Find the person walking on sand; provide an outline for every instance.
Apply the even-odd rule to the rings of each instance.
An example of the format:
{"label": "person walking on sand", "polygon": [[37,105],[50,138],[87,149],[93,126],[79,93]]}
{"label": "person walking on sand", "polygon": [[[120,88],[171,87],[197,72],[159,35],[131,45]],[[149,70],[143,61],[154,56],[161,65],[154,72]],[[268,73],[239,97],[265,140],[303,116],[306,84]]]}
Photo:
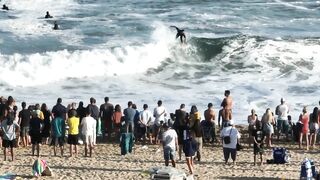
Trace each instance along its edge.
{"label": "person walking on sand", "polygon": [[262,121],[263,131],[266,137],[267,145],[268,147],[272,147],[272,136],[274,132],[274,130],[273,125],[275,124],[274,117],[270,109],[271,108],[267,108],[267,109],[262,118]]}
{"label": "person walking on sand", "polygon": [[[78,117],[76,117],[76,110],[71,110],[69,119],[68,119],[67,123],[69,127],[68,134],[68,143],[70,146],[70,157],[71,157],[75,154],[76,158],[78,154],[78,150],[77,146],[78,142],[79,126],[80,121]],[[74,148],[75,152],[74,154],[73,152],[73,146]]]}
{"label": "person walking on sand", "polygon": [[308,116],[306,107],[304,107],[302,111],[302,114],[300,114],[299,119],[299,120],[303,125],[302,130],[300,134],[299,144],[299,148],[301,149],[303,138],[303,136],[305,136],[306,142],[306,149],[309,150],[309,142],[308,138],[309,128],[309,116]]}
{"label": "person walking on sand", "polygon": [[265,137],[264,133],[262,129],[262,122],[260,121],[256,121],[255,123],[256,128],[254,129],[252,133],[254,144],[254,165],[256,165],[256,157],[259,153],[260,157],[260,165],[264,164],[263,163],[264,144],[264,142]]}
{"label": "person walking on sand", "polygon": [[169,160],[171,160],[172,166],[175,167],[176,167],[175,157],[176,155],[176,151],[178,148],[178,140],[176,131],[170,128],[169,127],[167,123],[164,123],[162,127],[163,127],[164,131],[162,139],[163,150],[164,154],[165,166],[168,166],[169,164]]}
{"label": "person walking on sand", "polygon": [[81,131],[83,136],[85,147],[85,157],[87,157],[88,156],[88,152],[89,150],[89,157],[92,157],[94,148],[94,146],[96,143],[96,120],[92,117],[90,115],[90,111],[88,107],[86,110],[86,117],[84,117],[81,123]]}
{"label": "person walking on sand", "polygon": [[286,135],[286,139],[288,142],[288,130],[289,126],[288,119],[289,108],[285,102],[285,99],[283,98],[281,98],[280,102],[282,103],[276,107],[276,109],[275,114],[278,115],[277,120],[277,130],[278,130],[277,134],[277,138],[279,141],[280,134],[283,133]]}
{"label": "person walking on sand", "polygon": [[248,121],[249,127],[248,125],[249,141],[248,140],[249,147],[251,147],[252,139],[253,141],[252,134],[253,132],[256,127],[255,128],[256,122],[257,120],[258,122],[258,118],[257,113],[256,115],[254,108],[253,110],[252,108],[251,113],[248,117],[247,119]]}
{"label": "person walking on sand", "polygon": [[16,146],[16,134],[19,130],[19,125],[15,122],[14,121],[14,117],[12,114],[8,114],[8,109],[6,109],[4,113],[5,115],[5,117],[1,124],[1,127],[0,132],[1,130],[3,135],[2,137],[3,141],[2,143],[4,150],[3,148],[4,157],[4,161],[6,161],[7,153],[7,148],[10,148],[11,158],[13,162],[15,158],[14,153],[14,149]]}

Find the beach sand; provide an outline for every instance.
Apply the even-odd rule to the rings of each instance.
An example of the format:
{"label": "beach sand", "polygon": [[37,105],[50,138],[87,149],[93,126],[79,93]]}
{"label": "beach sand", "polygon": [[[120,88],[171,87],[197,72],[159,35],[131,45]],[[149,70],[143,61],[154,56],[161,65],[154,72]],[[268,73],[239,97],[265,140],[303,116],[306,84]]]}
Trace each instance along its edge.
{"label": "beach sand", "polygon": [[[162,150],[157,152],[159,145],[135,145],[134,152],[125,156],[120,156],[120,148],[118,144],[98,144],[95,148],[95,154],[93,158],[84,157],[84,148],[81,144],[79,150],[80,153],[78,157],[67,157],[69,154],[69,145],[65,146],[65,157],[51,157],[50,148],[46,145],[42,145],[41,150],[41,158],[47,161],[53,172],[53,177],[41,177],[40,179],[135,179],[151,179],[148,171],[151,167],[164,165]],[[298,150],[298,145],[293,145],[287,144],[284,146],[289,149],[291,156],[290,163],[281,165],[271,164],[265,164],[261,166],[253,166],[253,149],[244,144],[245,149],[238,153],[236,166],[224,164],[222,149],[221,144],[213,146],[208,144],[203,147],[202,162],[195,161],[195,174],[194,179],[286,179],[299,179],[300,168],[300,164],[305,157],[307,157],[315,161],[316,167],[320,167],[318,164],[320,160],[319,150]],[[7,161],[5,162],[1,161],[0,175],[7,173],[17,174],[16,179],[27,179],[32,178],[32,165],[36,157],[31,157],[31,147],[25,148],[20,147],[15,149],[17,159],[13,162]],[[177,162],[177,168],[183,170],[188,174],[186,163],[184,159]],[[267,149],[264,156],[264,161],[272,158],[272,149]],[[284,145],[275,143],[273,145],[283,147]],[[1,150],[0,158],[4,158]]]}

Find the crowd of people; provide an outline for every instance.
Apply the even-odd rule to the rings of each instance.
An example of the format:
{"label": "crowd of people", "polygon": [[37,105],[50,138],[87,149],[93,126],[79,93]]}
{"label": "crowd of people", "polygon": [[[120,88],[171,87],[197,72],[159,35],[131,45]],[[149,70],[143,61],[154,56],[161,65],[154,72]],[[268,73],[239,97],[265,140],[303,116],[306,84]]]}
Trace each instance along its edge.
{"label": "crowd of people", "polygon": [[[85,148],[84,155],[90,157],[94,154],[93,150],[98,138],[101,137],[101,142],[120,142],[121,133],[134,133],[135,141],[144,144],[162,144],[165,163],[167,167],[170,161],[175,168],[176,162],[176,150],[181,161],[183,151],[185,156],[187,165],[191,175],[194,171],[194,160],[201,161],[203,143],[216,143],[222,141],[223,152],[226,165],[230,156],[235,165],[237,153],[240,145],[240,133],[235,126],[232,117],[232,111],[233,101],[229,90],[226,90],[217,118],[212,103],[208,103],[208,107],[203,113],[204,120],[201,119],[202,115],[198,110],[196,105],[192,106],[190,112],[187,112],[185,104],[181,104],[179,109],[172,113],[168,113],[161,100],[157,101],[157,107],[151,112],[147,104],[143,104],[143,110],[139,112],[133,102],[129,101],[126,108],[122,110],[121,106],[111,104],[108,97],[104,98],[105,102],[98,107],[94,98],[90,98],[90,103],[85,107],[83,102],[72,103],[65,107],[62,103],[62,99],[58,98],[56,103],[50,112],[46,104],[27,105],[26,101],[21,103],[20,111],[11,95],[7,99],[0,97],[1,143],[4,148],[4,160],[7,160],[8,147],[13,161],[14,159],[14,147],[19,146],[27,147],[32,146],[32,155],[41,156],[40,144],[46,144],[51,145],[55,156],[57,155],[57,148],[61,149],[59,154],[63,157],[65,141],[70,145],[69,156],[78,156],[78,144],[83,141]],[[302,138],[306,139],[307,148],[314,147],[319,127],[319,112],[317,106],[309,116],[305,106],[296,125],[291,120],[288,106],[282,97],[280,105],[275,108],[275,116],[269,107],[260,119],[253,108],[248,118],[249,148],[253,143],[254,163],[256,165],[256,155],[260,155],[261,165],[263,161],[264,143],[268,147],[272,147],[272,136],[276,133],[278,140],[283,133],[285,140],[294,139],[299,141],[299,147],[302,147]]]}

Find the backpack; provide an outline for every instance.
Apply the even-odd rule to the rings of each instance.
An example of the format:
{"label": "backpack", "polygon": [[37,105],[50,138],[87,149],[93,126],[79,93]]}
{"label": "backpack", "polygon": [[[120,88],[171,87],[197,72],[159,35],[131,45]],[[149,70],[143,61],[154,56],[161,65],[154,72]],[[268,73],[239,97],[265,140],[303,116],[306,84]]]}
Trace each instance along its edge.
{"label": "backpack", "polygon": [[273,148],[273,159],[275,164],[281,164],[288,163],[289,161],[289,153],[287,149],[285,148],[281,148],[275,147],[277,148]]}
{"label": "backpack", "polygon": [[302,161],[301,166],[300,175],[300,179],[308,179],[317,178],[318,174],[316,171],[316,169],[313,161],[309,159],[306,158]]}

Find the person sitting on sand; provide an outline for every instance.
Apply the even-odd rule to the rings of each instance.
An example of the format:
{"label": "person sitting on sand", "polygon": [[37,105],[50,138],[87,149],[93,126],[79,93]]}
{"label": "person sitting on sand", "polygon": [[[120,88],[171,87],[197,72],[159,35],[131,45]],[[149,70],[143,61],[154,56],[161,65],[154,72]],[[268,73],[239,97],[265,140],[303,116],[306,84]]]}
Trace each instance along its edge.
{"label": "person sitting on sand", "polygon": [[[79,126],[79,123],[80,121],[78,117],[76,117],[76,110],[71,110],[69,119],[68,119],[67,123],[69,127],[68,134],[68,143],[70,146],[70,157],[71,157],[75,154],[76,157],[78,154],[78,150],[77,146],[78,142]],[[73,146],[74,148],[75,152],[74,154],[73,152]]]}
{"label": "person sitting on sand", "polygon": [[[236,160],[237,150],[236,148],[239,137],[240,139],[240,134],[236,128],[235,128],[231,122],[229,122],[226,127],[223,128],[220,134],[221,139],[222,137],[223,145],[223,152],[224,154],[225,164],[227,164],[230,156],[231,154],[231,158],[233,161],[234,166],[236,164]],[[228,141],[226,140],[229,139]],[[228,137],[230,138],[227,138]]]}
{"label": "person sitting on sand", "polygon": [[169,161],[170,159],[173,167],[177,166],[176,165],[175,158],[176,151],[178,148],[178,140],[176,131],[170,128],[169,127],[167,123],[164,123],[163,126],[164,132],[162,136],[162,141],[164,156],[165,162],[165,166],[167,166],[169,165]]}
{"label": "person sitting on sand", "polygon": [[263,116],[262,115],[263,131],[266,137],[267,142],[267,146],[270,147],[272,147],[272,135],[274,132],[274,130],[273,125],[275,124],[274,117],[270,109],[271,108],[267,108],[267,109]]}
{"label": "person sitting on sand", "polygon": [[12,114],[8,113],[8,109],[6,109],[4,113],[5,118],[4,119],[1,124],[1,128],[0,131],[2,132],[3,136],[2,135],[3,140],[2,144],[4,148],[3,150],[4,156],[4,161],[6,161],[7,153],[7,148],[10,148],[11,156],[13,162],[15,158],[14,153],[14,149],[16,146],[16,134],[19,130],[19,125],[15,122],[14,121],[14,117]]}
{"label": "person sitting on sand", "polygon": [[253,110],[252,108],[251,113],[248,117],[247,119],[248,121],[249,127],[248,125],[249,141],[248,140],[249,147],[251,147],[252,139],[252,134],[255,128],[256,128],[255,126],[256,122],[258,119],[257,113],[256,115],[254,108]]}
{"label": "person sitting on sand", "polygon": [[299,117],[299,121],[302,122],[303,125],[302,130],[300,134],[299,144],[299,148],[301,149],[303,138],[303,136],[305,136],[306,142],[306,149],[309,150],[309,142],[308,138],[309,128],[309,116],[308,116],[306,107],[304,107],[302,113]]}
{"label": "person sitting on sand", "polygon": [[35,149],[37,149],[37,155],[39,158],[40,154],[40,145],[42,142],[42,138],[41,133],[43,126],[42,124],[43,122],[39,117],[37,113],[34,110],[32,113],[32,118],[30,120],[29,129],[30,127],[29,134],[31,138],[32,150],[32,155],[33,157],[35,153]]}
{"label": "person sitting on sand", "polygon": [[255,124],[256,127],[255,130],[254,129],[252,133],[254,144],[254,165],[256,165],[256,157],[259,153],[260,157],[260,165],[264,164],[263,163],[264,144],[264,138],[265,136],[262,129],[262,122],[260,121],[256,121]]}
{"label": "person sitting on sand", "polygon": [[49,11],[47,11],[45,16],[46,20],[48,18],[52,18],[54,17],[50,15]]}
{"label": "person sitting on sand", "polygon": [[55,157],[56,155],[56,148],[59,144],[61,155],[61,157],[63,157],[64,151],[64,146],[65,140],[64,142],[65,134],[65,122],[62,118],[58,116],[59,117],[54,118],[51,123],[51,129],[52,127],[51,133],[52,131],[52,137],[51,146],[53,146],[54,154]]}
{"label": "person sitting on sand", "polygon": [[86,110],[86,117],[84,117],[81,123],[81,131],[82,133],[85,146],[85,157],[87,157],[88,155],[88,150],[89,152],[89,156],[92,158],[94,146],[96,142],[96,120],[92,117],[90,115],[90,111],[88,107]]}
{"label": "person sitting on sand", "polygon": [[5,10],[9,11],[7,10],[9,10],[8,5],[7,7],[4,3],[2,9]]}

